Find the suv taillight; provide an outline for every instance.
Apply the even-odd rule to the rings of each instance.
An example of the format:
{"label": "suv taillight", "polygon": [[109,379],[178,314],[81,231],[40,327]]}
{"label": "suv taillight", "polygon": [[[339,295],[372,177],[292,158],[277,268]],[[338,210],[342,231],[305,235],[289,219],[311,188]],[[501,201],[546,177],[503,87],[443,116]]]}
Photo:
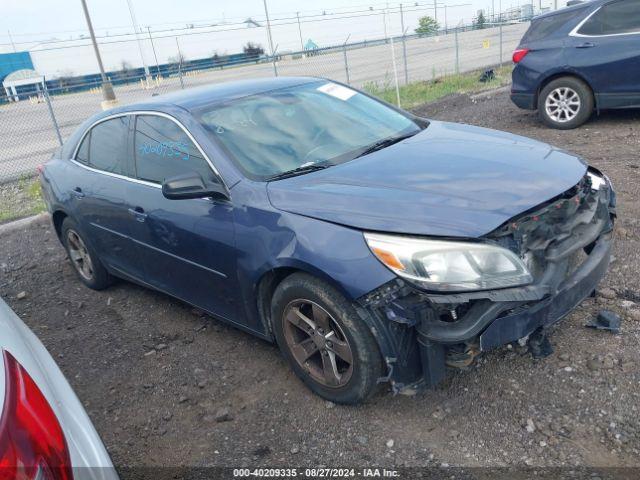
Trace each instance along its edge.
{"label": "suv taillight", "polygon": [[512,57],[513,63],[519,63],[530,51],[531,50],[525,48],[523,49],[516,49],[514,52]]}
{"label": "suv taillight", "polygon": [[63,431],[50,405],[36,384],[26,371],[9,352],[3,351],[6,387],[3,411],[0,420],[0,480],[13,479],[73,480],[69,451]]}

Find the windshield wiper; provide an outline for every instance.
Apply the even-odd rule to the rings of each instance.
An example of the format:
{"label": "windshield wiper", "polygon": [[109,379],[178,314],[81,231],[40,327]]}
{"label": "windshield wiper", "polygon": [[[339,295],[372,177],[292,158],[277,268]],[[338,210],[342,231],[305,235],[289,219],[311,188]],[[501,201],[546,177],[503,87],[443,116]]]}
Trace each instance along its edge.
{"label": "windshield wiper", "polygon": [[268,181],[278,180],[295,176],[304,174],[315,171],[324,169],[330,166],[332,164],[324,163],[322,164],[306,164],[296,168],[283,172],[273,175],[267,178],[267,182]]}
{"label": "windshield wiper", "polygon": [[358,153],[355,159],[385,148],[415,135],[420,132],[417,132],[413,132],[409,134],[400,135],[387,138],[374,143]]}

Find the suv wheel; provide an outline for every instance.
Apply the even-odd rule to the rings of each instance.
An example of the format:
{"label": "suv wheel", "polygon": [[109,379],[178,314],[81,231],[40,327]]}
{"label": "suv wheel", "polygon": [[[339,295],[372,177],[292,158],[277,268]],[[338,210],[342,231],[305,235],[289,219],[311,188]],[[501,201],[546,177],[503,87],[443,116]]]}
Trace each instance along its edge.
{"label": "suv wheel", "polygon": [[80,280],[88,287],[97,290],[101,290],[107,287],[112,283],[113,279],[104,267],[96,254],[83,237],[77,225],[71,218],[67,217],[63,222],[61,228],[61,238],[70,260]]}
{"label": "suv wheel", "polygon": [[272,302],[272,314],[274,333],[278,344],[288,362],[298,377],[316,394],[335,403],[353,404],[365,401],[375,392],[378,378],[382,376],[383,364],[377,343],[370,330],[360,318],[351,302],[332,286],[312,276],[302,273],[296,273],[286,278],[275,291]]}
{"label": "suv wheel", "polygon": [[574,77],[562,77],[552,81],[541,90],[538,100],[538,108],[539,116],[546,125],[558,129],[573,129],[585,123],[590,117],[594,109],[594,100],[592,91],[586,83]]}

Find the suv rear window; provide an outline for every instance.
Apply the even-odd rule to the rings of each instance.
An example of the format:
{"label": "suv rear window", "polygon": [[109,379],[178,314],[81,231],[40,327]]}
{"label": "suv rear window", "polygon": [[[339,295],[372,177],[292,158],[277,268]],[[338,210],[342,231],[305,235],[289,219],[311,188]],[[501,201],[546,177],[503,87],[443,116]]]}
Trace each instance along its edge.
{"label": "suv rear window", "polygon": [[640,0],[623,0],[605,5],[593,14],[582,26],[577,33],[592,36],[632,33],[640,33]]}
{"label": "suv rear window", "polygon": [[542,40],[555,33],[568,22],[573,19],[575,19],[584,11],[580,9],[553,15],[546,16],[532,21],[531,25],[523,37],[521,43],[521,44]]}

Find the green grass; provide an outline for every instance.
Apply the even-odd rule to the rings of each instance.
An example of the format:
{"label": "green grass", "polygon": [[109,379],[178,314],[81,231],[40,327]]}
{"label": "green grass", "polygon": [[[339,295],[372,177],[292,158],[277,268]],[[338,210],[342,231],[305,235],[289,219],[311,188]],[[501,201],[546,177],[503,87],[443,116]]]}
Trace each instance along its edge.
{"label": "green grass", "polygon": [[[413,82],[399,87],[401,107],[405,109],[409,109],[425,103],[428,103],[449,95],[463,93],[475,93],[510,84],[512,67],[506,66],[495,69],[495,79],[485,83],[478,82],[483,70],[460,74],[447,76],[429,81],[423,81]],[[397,96],[395,86],[391,80],[387,79],[381,84],[377,82],[368,82],[362,87],[365,91],[390,103],[397,104]]]}
{"label": "green grass", "polygon": [[29,177],[22,177],[18,181],[0,185],[0,223],[5,223],[10,221],[44,212],[46,208],[42,195],[40,183],[37,178]]}

